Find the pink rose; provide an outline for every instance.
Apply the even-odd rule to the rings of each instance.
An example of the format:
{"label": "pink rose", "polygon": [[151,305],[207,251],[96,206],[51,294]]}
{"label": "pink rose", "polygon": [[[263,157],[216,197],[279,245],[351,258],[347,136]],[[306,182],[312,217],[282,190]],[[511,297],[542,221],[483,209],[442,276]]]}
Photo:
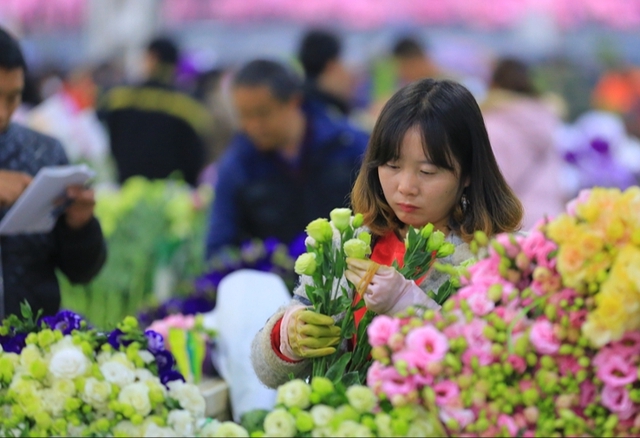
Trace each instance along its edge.
{"label": "pink rose", "polygon": [[532,325],[530,333],[530,341],[536,349],[538,353],[545,354],[556,354],[560,347],[560,342],[556,337],[553,330],[553,326],[548,320],[539,320]]}
{"label": "pink rose", "polygon": [[513,354],[508,357],[507,362],[511,364],[514,370],[519,374],[523,374],[527,367],[526,361],[521,357]]}
{"label": "pink rose", "polygon": [[410,331],[406,338],[406,345],[408,350],[413,350],[418,353],[418,357],[423,366],[431,362],[437,362],[443,359],[449,348],[448,339],[433,326],[423,326]]}
{"label": "pink rose", "polygon": [[613,387],[606,384],[602,391],[602,404],[611,411],[617,414],[621,420],[625,420],[631,417],[634,411],[634,406],[629,396],[629,393],[627,389],[623,387]]}
{"label": "pink rose", "polygon": [[633,365],[619,356],[615,355],[611,355],[598,369],[596,375],[607,385],[613,387],[621,387],[634,382],[637,378],[637,367]]}
{"label": "pink rose", "polygon": [[459,399],[460,391],[458,385],[452,381],[446,380],[438,383],[433,386],[434,391],[436,396],[436,403],[440,406],[455,406],[459,404],[460,398]]}
{"label": "pink rose", "polygon": [[522,251],[530,260],[539,261],[537,263],[546,262],[550,253],[557,249],[557,245],[549,239],[540,231],[532,231],[521,243]]}
{"label": "pink rose", "polygon": [[495,303],[487,297],[486,292],[483,294],[475,294],[467,298],[467,302],[471,310],[474,314],[478,316],[482,316],[486,315],[494,309]]}
{"label": "pink rose", "polygon": [[367,329],[369,342],[373,347],[386,345],[392,335],[400,331],[400,321],[396,318],[391,317],[384,315],[379,315],[373,319]]}

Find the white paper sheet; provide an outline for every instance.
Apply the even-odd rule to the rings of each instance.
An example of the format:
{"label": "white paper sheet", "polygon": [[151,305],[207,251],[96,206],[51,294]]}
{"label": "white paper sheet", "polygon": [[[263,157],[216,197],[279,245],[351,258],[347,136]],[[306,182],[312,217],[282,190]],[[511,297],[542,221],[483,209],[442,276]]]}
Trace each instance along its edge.
{"label": "white paper sheet", "polygon": [[75,165],[44,167],[36,175],[29,185],[0,222],[0,235],[24,234],[29,233],[43,233],[51,231],[55,225],[57,218],[55,214],[55,201],[64,196],[66,188],[70,185],[85,185],[96,173],[85,164]]}

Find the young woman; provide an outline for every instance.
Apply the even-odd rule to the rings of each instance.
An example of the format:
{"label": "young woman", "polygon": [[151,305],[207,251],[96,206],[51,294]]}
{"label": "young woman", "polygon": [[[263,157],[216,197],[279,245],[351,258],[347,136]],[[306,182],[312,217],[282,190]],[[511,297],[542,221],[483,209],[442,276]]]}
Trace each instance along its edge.
{"label": "young woman", "polygon": [[[352,195],[353,210],[364,215],[364,222],[374,237],[371,261],[349,260],[346,276],[353,284],[358,284],[373,262],[380,265],[363,296],[368,309],[380,314],[395,314],[412,305],[436,308],[436,304],[427,297],[424,291],[435,290],[447,279],[446,274],[432,270],[419,285],[407,280],[390,265],[404,256],[404,235],[409,225],[419,228],[429,223],[447,235],[446,240],[455,245],[455,252],[441,262],[458,265],[472,257],[468,244],[476,230],[482,230],[488,235],[514,231],[519,227],[523,212],[522,206],[505,181],[494,158],[480,110],[473,96],[466,88],[454,82],[425,79],[405,86],[388,101],[376,122]],[[339,339],[339,330],[331,317],[317,314],[307,309],[309,302],[305,295],[303,277],[291,303],[272,316],[254,339],[252,350],[253,366],[260,380],[268,386],[275,387],[287,381],[289,375],[304,376],[310,372],[310,358],[332,354]]]}

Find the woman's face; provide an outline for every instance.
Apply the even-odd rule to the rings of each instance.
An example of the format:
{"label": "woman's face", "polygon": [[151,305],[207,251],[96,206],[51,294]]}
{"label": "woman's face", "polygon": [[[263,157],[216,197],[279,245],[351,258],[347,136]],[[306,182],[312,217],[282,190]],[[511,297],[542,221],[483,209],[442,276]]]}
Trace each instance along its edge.
{"label": "woman's face", "polygon": [[418,228],[430,223],[434,224],[435,228],[447,233],[450,214],[458,199],[459,178],[451,171],[437,167],[431,163],[424,154],[420,132],[417,128],[411,128],[406,133],[403,139],[398,159],[378,167],[378,174],[385,198],[399,220],[408,225]]}

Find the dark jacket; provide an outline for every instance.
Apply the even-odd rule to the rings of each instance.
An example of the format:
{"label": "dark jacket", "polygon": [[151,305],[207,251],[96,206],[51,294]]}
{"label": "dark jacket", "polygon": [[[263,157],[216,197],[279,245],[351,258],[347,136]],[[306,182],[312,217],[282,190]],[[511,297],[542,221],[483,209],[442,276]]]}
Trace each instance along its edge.
{"label": "dark jacket", "polygon": [[[94,218],[85,226],[78,230],[69,229],[62,215],[58,220],[53,230],[47,233],[1,236],[0,241],[2,283],[0,287],[0,293],[4,293],[4,299],[0,303],[4,305],[4,315],[15,314],[20,315],[20,303],[26,299],[35,312],[41,308],[45,315],[55,314],[59,310],[60,302],[60,292],[55,270],[59,269],[74,283],[87,283],[100,271],[106,259],[106,246],[99,222]],[[60,143],[56,140],[16,124],[10,124],[8,130],[0,135],[0,169],[24,172],[34,176],[42,166],[68,165],[68,160]],[[0,219],[6,214],[7,210],[0,211]]]}
{"label": "dark jacket", "polygon": [[320,217],[327,217],[333,208],[348,206],[351,188],[357,174],[368,139],[367,134],[354,128],[342,119],[333,119],[315,106],[304,106],[308,127],[298,161],[295,165],[286,162],[277,152],[259,152],[247,135],[239,134],[235,136],[219,164],[219,173],[210,218],[206,252],[207,258],[226,245],[237,245],[248,239],[274,237],[285,243],[289,243],[302,232],[310,221]]}
{"label": "dark jacket", "polygon": [[303,91],[304,97],[308,104],[315,104],[329,113],[339,117],[344,117],[349,116],[351,109],[350,104],[346,101],[338,97],[319,88],[316,82],[311,80],[307,80],[304,85]]}
{"label": "dark jacket", "polygon": [[139,175],[151,179],[162,179],[179,170],[185,181],[192,185],[196,186],[199,173],[205,164],[205,156],[203,138],[211,121],[211,117],[205,107],[184,93],[160,82],[150,81],[138,86],[122,86],[111,89],[105,97],[99,112],[101,118],[105,121],[110,137],[111,150],[116,162],[120,182],[124,182],[128,177]]}

